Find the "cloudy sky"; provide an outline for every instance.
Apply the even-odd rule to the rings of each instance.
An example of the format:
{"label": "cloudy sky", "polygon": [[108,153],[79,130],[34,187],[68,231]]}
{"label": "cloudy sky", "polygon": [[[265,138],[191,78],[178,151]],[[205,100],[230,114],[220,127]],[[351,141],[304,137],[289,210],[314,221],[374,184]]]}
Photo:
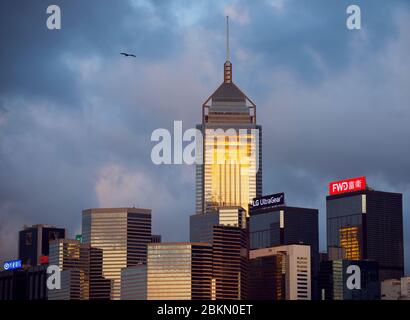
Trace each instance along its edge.
{"label": "cloudy sky", "polygon": [[[231,21],[231,49],[234,81],[257,103],[259,122],[263,127],[264,194],[285,191],[289,205],[314,207],[320,210],[321,248],[325,250],[325,198],[328,182],[337,179],[365,175],[374,189],[404,193],[405,246],[408,273],[410,269],[410,43],[410,2],[406,0],[363,1],[351,0],[168,1],[129,0],[115,1],[87,0],[45,1],[2,0],[0,6],[0,261],[17,255],[17,231],[25,224],[48,223],[68,228],[70,237],[81,232],[81,210],[92,207],[133,206],[153,208],[154,232],[162,234],[165,241],[187,241],[189,215],[194,213],[194,168],[186,165],[155,166],[151,161],[151,132],[158,128],[173,129],[173,120],[182,120],[186,130],[200,122],[202,104],[222,80],[222,68],[225,58],[225,15],[229,14]],[[351,31],[346,28],[346,7],[352,3],[361,5],[363,29]],[[49,31],[46,26],[46,9],[49,4],[58,4],[62,11],[62,30]],[[121,51],[133,52],[137,58],[122,58]]]}

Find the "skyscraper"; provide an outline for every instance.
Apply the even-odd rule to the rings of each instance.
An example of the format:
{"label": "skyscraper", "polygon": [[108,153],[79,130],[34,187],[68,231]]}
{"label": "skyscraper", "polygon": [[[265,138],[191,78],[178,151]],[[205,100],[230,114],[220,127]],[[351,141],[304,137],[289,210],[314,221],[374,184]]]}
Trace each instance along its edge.
{"label": "skyscraper", "polygon": [[47,265],[40,265],[38,266],[34,266],[27,269],[21,269],[9,270],[0,272],[0,300],[46,300],[48,291],[46,284],[48,275],[47,274]]}
{"label": "skyscraper", "polygon": [[[359,260],[352,260],[338,259],[340,260],[322,261],[320,265],[320,270],[318,278],[318,284],[322,300],[380,300],[380,285],[378,277],[378,263],[373,261]],[[351,274],[347,269],[352,266],[358,266],[360,271],[360,284],[359,288],[348,289],[347,281]]]}
{"label": "skyscraper", "polygon": [[381,282],[381,300],[410,300],[410,277],[403,277],[400,279],[388,279]]}
{"label": "skyscraper", "polygon": [[190,216],[190,242],[202,242],[213,243],[213,227],[216,225],[222,225],[241,228],[242,229],[246,229],[246,211],[241,207],[224,207],[215,212],[210,212],[202,214],[195,214]]}
{"label": "skyscraper", "polygon": [[213,290],[212,299],[219,300],[243,300],[247,298],[248,274],[248,236],[247,229],[226,225],[213,225],[212,255],[213,259],[212,279],[213,283]]}
{"label": "skyscraper", "polygon": [[[147,294],[147,300],[211,300],[212,272],[212,248],[209,244],[203,243],[191,243],[152,243],[148,245],[148,257],[146,282]],[[144,287],[139,279],[138,290]]]}
{"label": "skyscraper", "polygon": [[253,300],[286,300],[286,255],[282,254],[271,254],[273,255],[262,256],[255,258],[251,258],[249,261],[249,271],[248,294],[248,299]]}
{"label": "skyscraper", "polygon": [[312,281],[312,299],[318,299],[316,280],[319,267],[319,240],[318,209],[303,208],[287,206],[284,199],[285,195],[281,193],[254,199],[253,203],[250,207],[249,229],[250,237],[250,250],[265,248],[280,245],[301,244],[310,245]]}
{"label": "skyscraper", "polygon": [[19,231],[19,259],[23,261],[23,264],[34,266],[41,264],[41,258],[44,257],[46,262],[49,254],[49,242],[58,239],[65,239],[65,229],[54,227],[56,226],[38,224],[31,227],[24,227],[24,230]]}
{"label": "skyscraper", "polygon": [[250,251],[249,272],[249,293],[248,298],[254,300],[311,300],[311,254],[309,245],[283,245],[260,249]]}
{"label": "skyscraper", "polygon": [[90,260],[90,245],[80,243],[80,241],[67,239],[61,239],[50,242],[50,250],[49,261],[50,265],[54,265],[58,266],[61,272],[61,290],[50,290],[48,294],[48,300],[84,300],[89,299]]}
{"label": "skyscraper", "polygon": [[217,210],[219,207],[230,206],[242,206],[247,212],[248,206],[253,198],[262,194],[262,168],[261,127],[256,124],[256,106],[232,81],[232,64],[230,60],[229,45],[229,25],[227,25],[227,55],[224,67],[224,81],[217,89],[205,102],[202,107],[202,124],[196,127],[202,132],[203,140],[203,147],[201,156],[202,162],[196,166],[196,214]]}
{"label": "skyscraper", "polygon": [[110,299],[120,299],[121,275],[121,269],[128,267],[146,263],[147,253],[147,244],[151,242],[151,210],[147,209],[129,208],[102,208],[84,210],[82,218],[82,239],[84,244],[90,244],[91,248],[90,257],[90,298],[101,299],[106,298],[107,286],[107,280],[109,285]]}
{"label": "skyscraper", "polygon": [[235,300],[246,299],[247,291],[248,263],[248,258],[249,238],[246,221],[246,211],[241,207],[224,207],[215,212],[211,212],[200,214],[195,214],[190,217],[190,237],[191,241],[205,242],[212,244],[212,299],[216,300]]}
{"label": "skyscraper", "polygon": [[226,56],[224,67],[223,82],[205,102],[202,107],[202,124],[197,126],[203,137],[203,147],[200,156],[202,163],[198,163],[196,169],[196,214],[190,217],[190,235],[191,241],[206,242],[212,244],[212,299],[245,299],[247,295],[248,259],[248,250],[249,246],[247,225],[248,207],[254,197],[261,195],[262,191],[262,135],[261,128],[256,122],[256,105],[233,83],[229,44],[229,21],[227,17]]}
{"label": "skyscraper", "polygon": [[330,183],[330,194],[327,198],[327,243],[329,252],[339,252],[339,258],[353,260],[371,260],[379,263],[379,280],[402,277],[404,273],[403,230],[403,217],[402,194],[376,191],[368,187],[364,177]]}
{"label": "skyscraper", "polygon": [[140,264],[140,265],[124,268],[121,271],[121,300],[147,300],[147,264]]}
{"label": "skyscraper", "polygon": [[49,261],[50,245],[55,239],[65,239],[65,229],[56,227],[51,225],[38,224],[30,227],[25,226],[23,230],[19,231],[18,237],[19,241],[18,251],[19,259],[24,263],[22,268],[0,272],[0,300],[47,300],[48,292],[46,285],[47,277],[47,265]]}

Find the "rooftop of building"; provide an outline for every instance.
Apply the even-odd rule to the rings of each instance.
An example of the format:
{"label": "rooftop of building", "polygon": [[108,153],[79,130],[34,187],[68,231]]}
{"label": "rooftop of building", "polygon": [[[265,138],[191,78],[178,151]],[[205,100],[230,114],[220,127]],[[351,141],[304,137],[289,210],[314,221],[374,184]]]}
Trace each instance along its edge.
{"label": "rooftop of building", "polygon": [[29,229],[46,228],[58,228],[54,225],[44,224],[37,224],[30,226],[24,225],[23,229],[25,230]]}
{"label": "rooftop of building", "polygon": [[96,214],[101,213],[134,213],[147,214],[151,214],[151,209],[142,208],[128,207],[120,207],[118,208],[91,208],[83,210],[83,214],[88,213]]}
{"label": "rooftop of building", "polygon": [[376,190],[372,188],[368,187],[366,187],[366,189],[354,191],[340,193],[332,195],[328,195],[326,196],[326,200],[330,200],[348,197],[365,194],[377,194],[381,195],[402,196],[402,193],[393,192]]}
{"label": "rooftop of building", "polygon": [[255,215],[259,215],[257,214],[272,212],[287,211],[288,213],[293,211],[294,212],[299,212],[303,211],[305,213],[318,214],[318,209],[314,208],[310,208],[302,207],[290,206],[285,204],[283,205],[274,206],[270,206],[259,208],[254,208],[250,207],[249,212],[249,216]]}
{"label": "rooftop of building", "polygon": [[208,243],[204,242],[163,242],[161,243],[148,243],[148,246],[187,246],[212,246]]}

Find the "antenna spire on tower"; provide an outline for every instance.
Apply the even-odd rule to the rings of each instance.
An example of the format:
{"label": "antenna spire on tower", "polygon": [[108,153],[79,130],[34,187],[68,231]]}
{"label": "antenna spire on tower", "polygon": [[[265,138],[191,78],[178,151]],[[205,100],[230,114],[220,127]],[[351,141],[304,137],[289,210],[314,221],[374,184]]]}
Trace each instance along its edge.
{"label": "antenna spire on tower", "polygon": [[232,81],[232,65],[230,61],[230,53],[229,34],[229,16],[226,16],[226,61],[224,65],[224,82],[227,83],[231,83]]}
{"label": "antenna spire on tower", "polygon": [[229,16],[226,16],[226,61],[230,61],[230,52],[229,35]]}

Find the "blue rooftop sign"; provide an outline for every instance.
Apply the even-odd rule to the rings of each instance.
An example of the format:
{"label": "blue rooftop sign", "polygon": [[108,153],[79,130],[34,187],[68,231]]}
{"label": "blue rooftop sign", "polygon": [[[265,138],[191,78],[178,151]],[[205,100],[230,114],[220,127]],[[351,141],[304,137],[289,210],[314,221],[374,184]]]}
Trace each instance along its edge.
{"label": "blue rooftop sign", "polygon": [[3,266],[4,270],[12,270],[22,268],[22,261],[20,260],[11,260],[13,261],[8,261],[4,262]]}

